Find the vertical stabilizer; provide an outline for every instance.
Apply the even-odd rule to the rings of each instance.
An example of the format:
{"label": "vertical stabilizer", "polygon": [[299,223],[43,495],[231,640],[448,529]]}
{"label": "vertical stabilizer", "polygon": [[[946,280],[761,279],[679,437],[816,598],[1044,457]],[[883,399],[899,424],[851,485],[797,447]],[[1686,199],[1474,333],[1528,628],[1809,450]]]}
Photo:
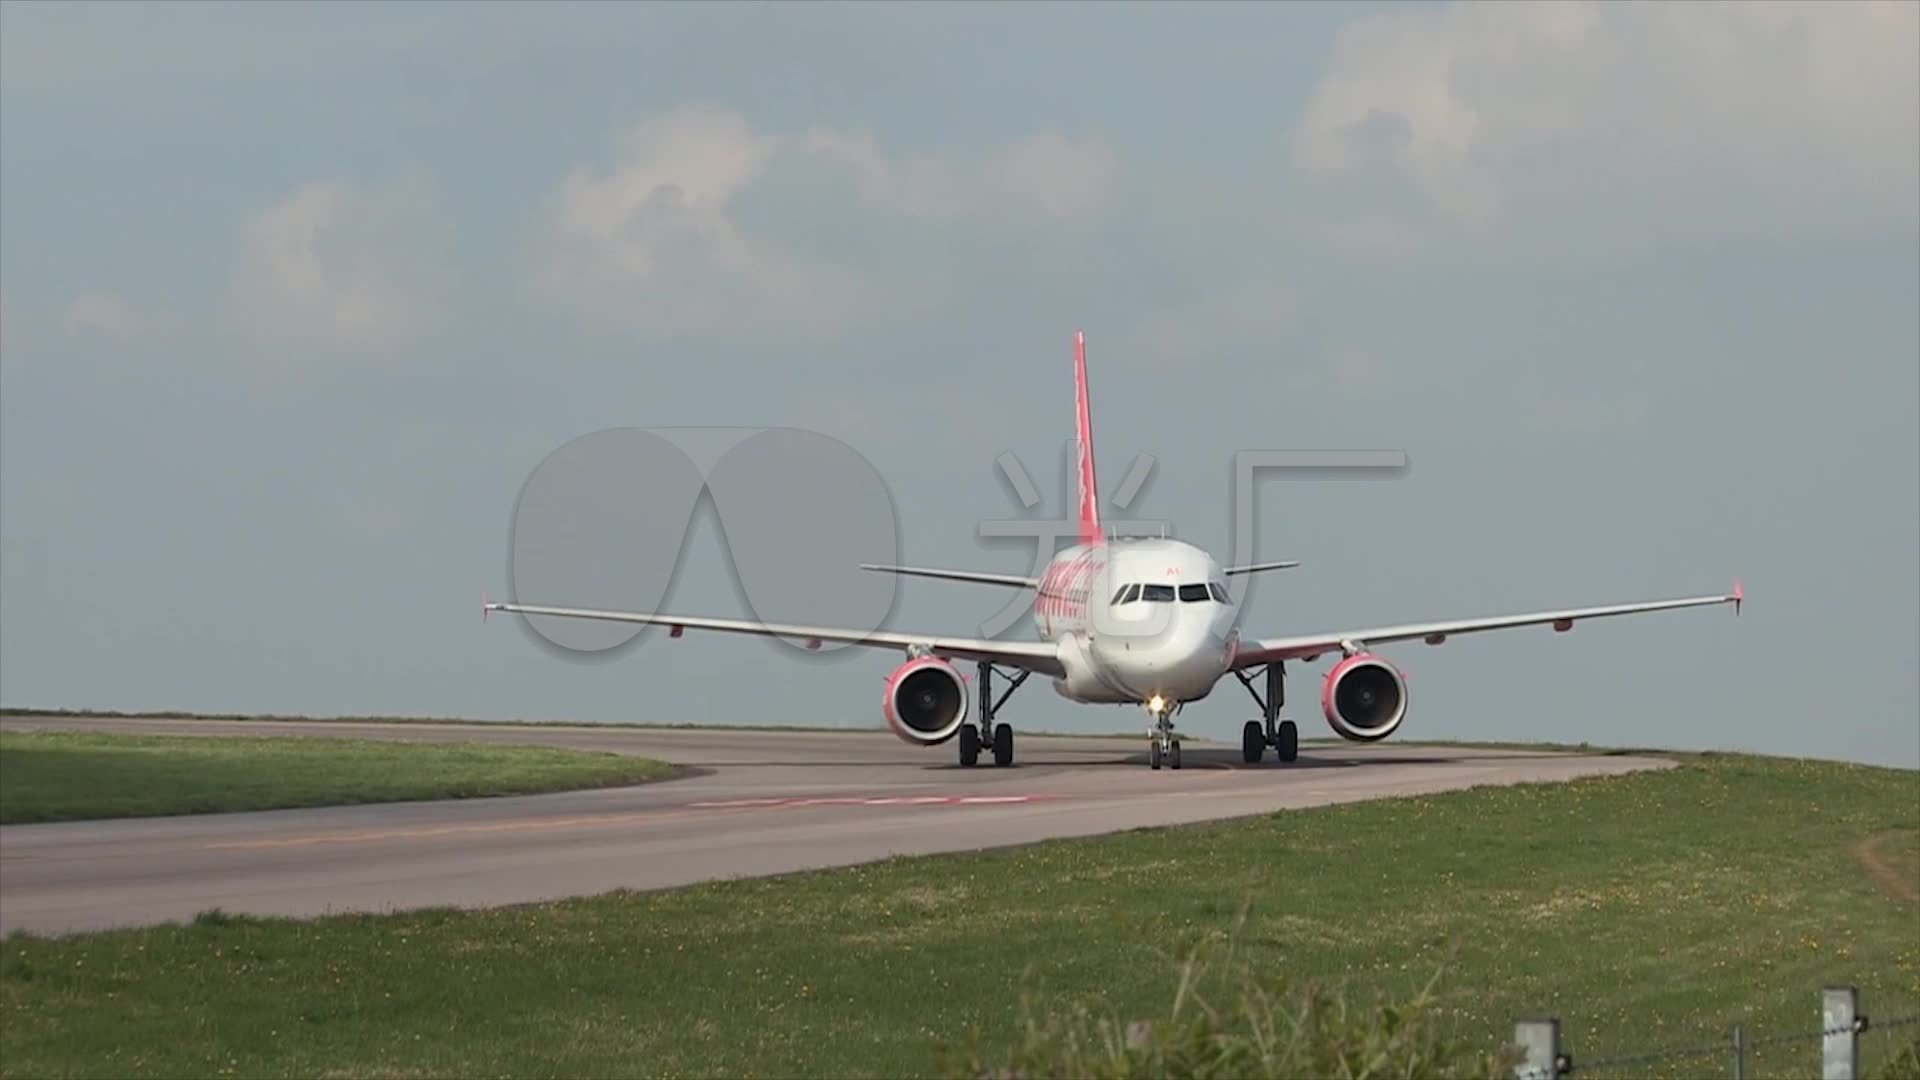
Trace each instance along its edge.
{"label": "vertical stabilizer", "polygon": [[1079,534],[1080,542],[1088,544],[1100,544],[1104,540],[1099,520],[1098,500],[1085,355],[1084,331],[1077,331],[1075,338],[1076,449]]}

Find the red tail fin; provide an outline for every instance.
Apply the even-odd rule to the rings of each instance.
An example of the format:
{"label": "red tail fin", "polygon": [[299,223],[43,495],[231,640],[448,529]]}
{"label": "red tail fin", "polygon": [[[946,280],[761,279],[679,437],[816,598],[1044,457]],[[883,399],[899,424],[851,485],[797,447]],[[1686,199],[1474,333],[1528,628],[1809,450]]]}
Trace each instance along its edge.
{"label": "red tail fin", "polygon": [[1077,331],[1075,341],[1076,447],[1078,471],[1079,531],[1081,543],[1098,544],[1104,540],[1099,520],[1098,502],[1085,357],[1084,332]]}

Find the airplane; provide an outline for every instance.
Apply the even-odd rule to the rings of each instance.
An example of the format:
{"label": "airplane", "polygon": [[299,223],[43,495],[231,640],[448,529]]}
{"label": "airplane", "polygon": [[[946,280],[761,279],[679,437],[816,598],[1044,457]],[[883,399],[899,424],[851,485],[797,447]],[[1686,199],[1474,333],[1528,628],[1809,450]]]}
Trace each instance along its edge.
{"label": "airplane", "polygon": [[[1459,634],[1544,625],[1562,633],[1587,619],[1726,604],[1739,613],[1744,593],[1737,579],[1728,594],[1260,638],[1240,635],[1238,607],[1225,587],[1231,576],[1296,567],[1295,560],[1222,567],[1205,550],[1177,539],[1107,536],[1100,523],[1083,331],[1074,341],[1078,542],[1056,553],[1039,577],[862,563],[865,570],[1034,591],[1033,616],[1040,640],[1021,641],[768,623],[739,619],[482,602],[483,621],[488,611],[666,626],[675,639],[689,629],[802,639],[815,648],[827,641],[895,650],[905,657],[886,679],[881,709],[890,730],[907,743],[933,747],[957,738],[959,765],[974,767],[985,750],[1001,768],[1014,762],[1013,729],[996,718],[1012,693],[1035,673],[1051,678],[1057,693],[1078,704],[1141,705],[1147,712],[1150,768],[1181,768],[1181,747],[1173,721],[1184,705],[1204,698],[1228,675],[1241,682],[1263,713],[1243,726],[1243,761],[1258,764],[1269,747],[1281,763],[1298,760],[1298,725],[1282,718],[1286,663],[1339,655],[1321,681],[1320,711],[1335,734],[1350,742],[1375,743],[1398,731],[1409,709],[1406,678],[1373,648],[1416,639],[1435,646]],[[996,699],[992,679],[997,671],[1009,684]],[[977,664],[977,680],[969,680],[955,664]]]}

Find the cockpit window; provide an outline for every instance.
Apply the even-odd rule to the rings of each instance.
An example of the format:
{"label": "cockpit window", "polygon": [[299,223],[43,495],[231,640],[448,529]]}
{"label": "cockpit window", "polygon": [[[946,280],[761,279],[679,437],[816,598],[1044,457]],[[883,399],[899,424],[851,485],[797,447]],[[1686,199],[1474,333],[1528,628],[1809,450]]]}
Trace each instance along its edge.
{"label": "cockpit window", "polygon": [[1140,585],[1136,583],[1128,586],[1122,602],[1127,603],[1138,601],[1140,594]]}
{"label": "cockpit window", "polygon": [[1127,590],[1128,586],[1123,584],[1117,589],[1109,603],[1110,607],[1121,603]]}
{"label": "cockpit window", "polygon": [[1183,602],[1204,602],[1210,600],[1211,596],[1205,583],[1179,585],[1179,599]]}
{"label": "cockpit window", "polygon": [[1172,602],[1175,598],[1175,590],[1173,586],[1161,584],[1147,584],[1142,587],[1141,599],[1150,602]]}
{"label": "cockpit window", "polygon": [[1209,588],[1215,600],[1220,603],[1228,605],[1231,601],[1224,587],[1218,583],[1209,583]]}

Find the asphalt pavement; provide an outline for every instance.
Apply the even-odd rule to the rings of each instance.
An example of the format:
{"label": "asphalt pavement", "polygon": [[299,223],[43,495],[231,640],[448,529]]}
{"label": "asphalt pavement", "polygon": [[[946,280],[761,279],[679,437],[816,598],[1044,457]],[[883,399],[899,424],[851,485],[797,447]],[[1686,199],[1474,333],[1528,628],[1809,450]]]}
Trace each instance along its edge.
{"label": "asphalt pavement", "polygon": [[1481,785],[1551,781],[1669,766],[1653,757],[1401,745],[1305,745],[1295,763],[1245,765],[1238,746],[1185,741],[1181,771],[1148,769],[1145,739],[1017,736],[1015,766],[960,768],[953,746],[913,748],[882,730],[841,732],[656,729],[579,726],[7,717],[0,729],[51,728],[189,735],[232,734],[522,743],[636,754],[685,766],[679,778],[633,787],[541,795],[0,827],[0,931],[58,932],[184,920],[215,906],[233,913],[298,916],[436,906],[495,905],[846,865],[893,856],[967,850]]}

